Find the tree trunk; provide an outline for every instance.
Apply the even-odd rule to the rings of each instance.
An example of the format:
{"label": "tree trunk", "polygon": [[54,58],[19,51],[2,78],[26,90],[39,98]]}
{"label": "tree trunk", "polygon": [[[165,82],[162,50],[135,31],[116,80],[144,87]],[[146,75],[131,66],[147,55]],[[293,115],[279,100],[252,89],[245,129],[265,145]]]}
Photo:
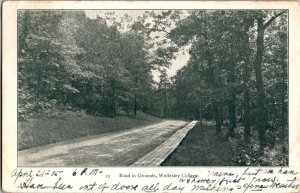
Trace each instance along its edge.
{"label": "tree trunk", "polygon": [[214,76],[215,72],[213,65],[213,55],[210,51],[208,41],[209,41],[208,36],[207,30],[205,30],[204,36],[206,47],[206,53],[207,63],[209,70],[211,81],[211,87],[213,88],[213,92],[211,97],[213,98],[212,101],[214,118],[216,122],[216,134],[220,134],[221,132],[221,124],[219,107],[218,96],[217,92],[218,88],[218,86]]}
{"label": "tree trunk", "polygon": [[41,94],[42,86],[42,82],[41,84],[42,80],[42,61],[38,61],[37,63],[36,70],[36,75],[37,87],[36,92],[37,98],[39,98]]}
{"label": "tree trunk", "polygon": [[230,98],[228,106],[229,108],[229,116],[230,124],[228,128],[228,131],[227,136],[233,137],[234,135],[234,130],[236,127],[236,99],[235,92],[233,95],[232,93],[231,100]]}
{"label": "tree trunk", "polygon": [[18,17],[21,18],[21,14],[25,14],[22,16],[24,16],[23,23],[20,23],[20,24],[22,27],[22,33],[19,33],[19,39],[18,37],[19,42],[18,51],[18,58],[19,56],[19,59],[22,54],[22,49],[27,50],[27,48],[26,39],[29,33],[28,27],[29,29],[28,21],[30,18],[29,19],[29,14],[26,10],[25,12],[19,12],[19,13]]}
{"label": "tree trunk", "polygon": [[219,114],[220,114],[220,122],[222,126],[224,123],[224,112],[223,103],[222,106],[221,106]]}
{"label": "tree trunk", "polygon": [[236,89],[235,85],[236,79],[236,72],[235,74],[236,66],[235,68],[236,62],[234,61],[229,61],[231,64],[229,68],[229,76],[228,78],[230,86],[229,91],[230,97],[228,101],[229,115],[229,119],[230,123],[228,129],[227,136],[229,137],[233,137],[235,133],[236,123]]}
{"label": "tree trunk", "polygon": [[164,94],[164,118],[167,118],[167,92],[165,89]]}
{"label": "tree trunk", "polygon": [[210,70],[211,76],[211,85],[213,89],[213,99],[212,101],[214,114],[214,118],[216,122],[216,134],[220,134],[221,132],[221,121],[220,117],[219,102],[217,100],[217,92],[218,86],[217,86],[214,74],[214,70],[212,66],[213,62],[213,59],[211,54],[208,48],[206,53],[208,58],[208,66]]}
{"label": "tree trunk", "polygon": [[137,98],[135,93],[134,98],[134,114],[136,117],[137,113]]}
{"label": "tree trunk", "polygon": [[129,115],[129,109],[128,104],[127,102],[125,106],[126,114],[128,117]]}
{"label": "tree trunk", "polygon": [[221,132],[221,125],[219,113],[219,106],[217,102],[215,100],[213,103],[214,114],[214,118],[216,122],[216,134],[220,134]]}
{"label": "tree trunk", "polygon": [[257,17],[257,34],[256,47],[257,47],[255,60],[254,61],[255,74],[256,80],[256,88],[258,93],[257,100],[257,125],[259,132],[259,136],[260,146],[261,148],[265,147],[267,143],[265,134],[266,130],[267,122],[266,123],[265,111],[264,107],[265,99],[263,83],[262,68],[262,64],[264,49],[264,34],[265,30],[275,19],[287,11],[285,10],[280,12],[275,15],[264,24],[264,20],[261,15]]}
{"label": "tree trunk", "polygon": [[112,110],[113,116],[116,116],[116,107],[115,92],[115,82],[113,82],[112,85]]}
{"label": "tree trunk", "polygon": [[248,33],[249,29],[249,25],[248,27],[245,27],[245,28],[241,35],[242,39],[243,44],[244,42],[245,47],[243,48],[244,52],[243,51],[244,64],[243,68],[244,72],[244,74],[243,78],[245,86],[244,85],[243,103],[244,101],[243,105],[244,113],[242,114],[242,118],[244,125],[244,140],[245,144],[249,144],[251,132],[250,126],[251,128],[250,108],[250,94],[249,96],[250,84],[249,86],[251,70],[253,68],[250,68],[250,54],[251,56],[249,37]]}
{"label": "tree trunk", "polygon": [[255,73],[256,81],[256,87],[258,95],[257,98],[257,126],[259,133],[259,139],[261,147],[262,148],[266,146],[266,138],[265,134],[266,130],[266,122],[264,106],[264,100],[265,100],[263,84],[262,68],[262,64],[264,49],[264,32],[263,19],[258,17],[257,21],[258,25],[257,30],[258,31],[256,43],[257,48],[256,52],[256,56],[254,62]]}
{"label": "tree trunk", "polygon": [[281,117],[281,121],[280,138],[283,139],[284,139],[285,135],[286,135],[285,132],[285,128],[287,120],[286,119],[286,111],[287,113],[285,101],[286,91],[285,74],[286,69],[285,66],[285,62],[282,62],[282,80],[281,85],[282,83],[281,98],[282,102],[281,113],[282,119]]}
{"label": "tree trunk", "polygon": [[[203,125],[203,112],[202,112],[202,102],[200,101],[200,104],[199,104],[199,121],[200,121],[200,124],[202,126]],[[201,99],[200,99],[201,100]]]}
{"label": "tree trunk", "polygon": [[106,87],[104,84],[103,93],[104,98],[104,102],[105,106],[104,104],[105,109],[104,110],[106,117],[108,114],[108,102],[106,94]]}
{"label": "tree trunk", "polygon": [[244,93],[244,117],[243,119],[245,128],[244,131],[244,141],[247,145],[249,143],[249,139],[251,134],[250,125],[250,106],[249,99],[250,101],[249,96],[249,88],[246,88],[245,92]]}

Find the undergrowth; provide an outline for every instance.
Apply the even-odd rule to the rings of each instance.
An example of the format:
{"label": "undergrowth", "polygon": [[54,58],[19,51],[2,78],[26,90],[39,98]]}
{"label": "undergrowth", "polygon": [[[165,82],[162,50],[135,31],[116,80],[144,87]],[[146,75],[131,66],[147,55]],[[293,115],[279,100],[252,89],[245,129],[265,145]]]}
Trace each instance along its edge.
{"label": "undergrowth", "polygon": [[252,134],[248,144],[244,144],[243,133],[243,128],[239,123],[234,137],[229,139],[225,137],[227,133],[227,127],[222,126],[222,131],[220,135],[216,135],[215,130],[215,125],[210,122],[206,122],[202,127],[198,122],[196,125],[187,135],[171,155],[164,161],[162,165],[171,166],[284,166],[288,165],[288,138],[281,139],[277,136],[280,134],[268,130],[266,134],[267,140],[272,141],[271,145],[264,148],[260,148],[258,137],[258,132],[252,128]]}
{"label": "undergrowth", "polygon": [[[267,140],[269,141],[269,145],[263,148],[260,148],[258,132],[252,128],[252,134],[250,138],[249,143],[245,144],[243,138],[237,140],[232,143],[232,152],[233,154],[232,165],[239,166],[288,166],[288,138],[280,139],[278,132],[274,131],[267,130],[266,135]],[[237,131],[238,135],[243,136],[243,126],[238,126]]]}

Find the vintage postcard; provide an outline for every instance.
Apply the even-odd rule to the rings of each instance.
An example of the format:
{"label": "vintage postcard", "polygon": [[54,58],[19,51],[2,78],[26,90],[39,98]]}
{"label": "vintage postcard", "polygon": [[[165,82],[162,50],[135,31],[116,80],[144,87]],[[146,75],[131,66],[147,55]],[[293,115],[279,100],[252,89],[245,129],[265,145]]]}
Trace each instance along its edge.
{"label": "vintage postcard", "polygon": [[4,192],[170,192],[178,193],[191,192],[300,192],[300,129],[299,115],[300,111],[299,88],[300,58],[299,3],[295,1],[254,2],[249,1],[31,1],[4,1],[2,8],[2,116],[2,179]]}

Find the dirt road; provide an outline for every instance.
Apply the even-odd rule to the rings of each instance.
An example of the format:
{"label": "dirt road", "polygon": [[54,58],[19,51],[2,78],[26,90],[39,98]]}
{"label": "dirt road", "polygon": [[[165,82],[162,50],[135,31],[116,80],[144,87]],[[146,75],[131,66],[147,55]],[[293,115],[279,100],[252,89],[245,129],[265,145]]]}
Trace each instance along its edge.
{"label": "dirt road", "polygon": [[67,166],[128,166],[149,152],[162,143],[178,130],[188,123],[184,121],[172,120],[168,120],[160,123],[142,127],[130,129],[125,131],[104,134],[104,135],[82,138],[65,142],[47,145],[30,149],[23,150],[18,152],[18,166],[60,166],[58,167]]}

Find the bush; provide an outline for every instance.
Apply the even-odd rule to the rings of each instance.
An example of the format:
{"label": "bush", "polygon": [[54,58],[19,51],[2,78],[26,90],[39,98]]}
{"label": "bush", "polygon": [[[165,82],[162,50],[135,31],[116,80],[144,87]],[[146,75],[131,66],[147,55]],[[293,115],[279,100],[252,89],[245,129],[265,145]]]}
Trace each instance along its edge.
{"label": "bush", "polygon": [[274,143],[269,143],[269,146],[262,149],[260,148],[258,136],[258,132],[254,130],[250,139],[249,144],[246,145],[243,140],[239,140],[236,145],[233,146],[233,153],[234,157],[232,165],[245,166],[288,166],[288,138],[280,140],[278,132],[274,132],[268,131],[266,133],[268,140],[272,139]]}

